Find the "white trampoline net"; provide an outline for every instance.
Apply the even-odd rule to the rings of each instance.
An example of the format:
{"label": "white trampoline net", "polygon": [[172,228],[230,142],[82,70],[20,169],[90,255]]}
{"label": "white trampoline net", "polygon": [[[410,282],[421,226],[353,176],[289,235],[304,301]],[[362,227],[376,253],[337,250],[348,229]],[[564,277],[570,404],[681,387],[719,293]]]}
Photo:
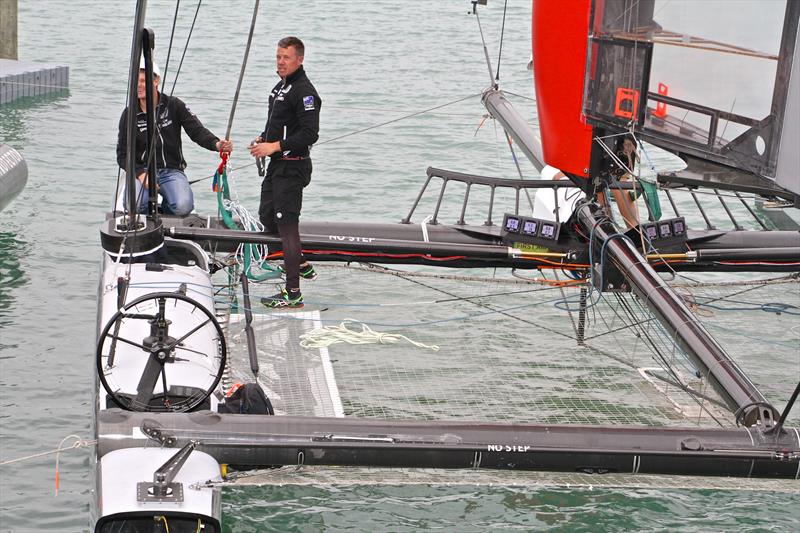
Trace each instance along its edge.
{"label": "white trampoline net", "polygon": [[[734,425],[734,417],[708,383],[638,298],[630,294],[588,294],[583,344],[577,342],[580,325],[578,287],[555,287],[508,277],[492,278],[492,274],[446,275],[404,271],[388,273],[380,268],[341,267],[318,264],[319,280],[304,284],[305,312],[270,311],[259,303],[259,297],[274,293],[273,283],[251,284],[255,334],[260,368],[259,380],[279,413],[301,416],[337,416],[340,404],[344,416],[381,419],[468,420],[495,422],[717,427]],[[751,277],[729,284],[678,279],[672,281],[712,334],[780,411],[800,376],[800,286],[794,278],[761,282]],[[355,320],[348,329],[360,331],[362,322],[376,332],[399,334],[439,350],[415,346],[405,340],[392,344],[334,344],[326,349],[300,347],[300,335],[324,326],[336,326],[348,318]],[[233,313],[229,333],[234,376],[239,380],[252,380],[241,316]]]}

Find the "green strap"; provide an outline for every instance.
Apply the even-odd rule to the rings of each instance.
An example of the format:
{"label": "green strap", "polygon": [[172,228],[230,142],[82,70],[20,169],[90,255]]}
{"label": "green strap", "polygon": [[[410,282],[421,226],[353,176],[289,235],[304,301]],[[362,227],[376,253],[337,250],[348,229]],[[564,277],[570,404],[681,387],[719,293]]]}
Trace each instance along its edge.
{"label": "green strap", "polygon": [[652,215],[655,220],[660,220],[662,214],[659,196],[657,187],[655,184],[645,181],[640,180],[639,183],[645,195],[645,199]]}
{"label": "green strap", "polygon": [[[215,173],[214,181],[217,185],[217,191],[218,208],[224,222],[228,229],[240,229],[233,219],[231,212],[224,207],[224,200],[230,200],[230,195],[227,177],[227,170],[223,169],[222,175]],[[266,259],[262,261],[257,267],[263,271],[260,275],[252,272],[251,258],[252,244],[246,243],[244,246],[244,271],[248,279],[255,281],[262,281],[277,278],[281,275],[280,271],[269,265]]]}

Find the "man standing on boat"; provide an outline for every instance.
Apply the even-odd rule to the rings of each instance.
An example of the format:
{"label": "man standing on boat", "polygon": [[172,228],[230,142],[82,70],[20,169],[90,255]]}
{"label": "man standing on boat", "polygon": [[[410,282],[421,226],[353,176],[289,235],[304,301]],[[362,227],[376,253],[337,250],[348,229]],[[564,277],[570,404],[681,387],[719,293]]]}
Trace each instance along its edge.
{"label": "man standing on boat", "polygon": [[[209,131],[179,98],[159,93],[160,71],[153,62],[153,92],[156,120],[157,135],[154,152],[157,171],[157,184],[163,200],[162,211],[166,214],[182,216],[188,215],[194,208],[194,202],[192,190],[184,170],[187,165],[183,157],[181,135],[181,127],[195,143],[209,150],[230,153],[233,147],[231,140],[219,138]],[[138,209],[140,213],[146,213],[149,197],[147,168],[148,164],[148,155],[146,135],[146,87],[145,72],[142,64],[139,73],[137,98],[139,107],[137,118],[138,131],[136,141],[136,190]],[[127,121],[128,111],[126,107],[120,118],[117,151],[117,160],[120,167],[124,170],[126,166],[127,150]]]}
{"label": "man standing on boat", "polygon": [[306,262],[302,262],[299,232],[299,220],[302,203],[303,188],[309,184],[312,171],[310,148],[318,140],[321,99],[303,69],[304,43],[296,37],[285,37],[278,42],[276,55],[277,71],[282,80],[271,90],[265,129],[250,147],[250,154],[257,158],[270,157],[265,178],[262,182],[259,217],[267,233],[280,233],[286,278],[285,290],[261,301],[269,308],[298,308],[304,306],[299,284],[299,277],[310,280],[316,277],[313,266]]}

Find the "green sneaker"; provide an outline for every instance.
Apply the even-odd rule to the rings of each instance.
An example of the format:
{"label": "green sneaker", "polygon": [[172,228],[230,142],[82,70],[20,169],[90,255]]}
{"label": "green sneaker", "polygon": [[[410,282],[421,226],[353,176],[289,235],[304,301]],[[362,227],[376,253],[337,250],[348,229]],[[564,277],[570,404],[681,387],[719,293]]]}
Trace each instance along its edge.
{"label": "green sneaker", "polygon": [[[299,276],[305,280],[312,281],[318,278],[318,275],[315,270],[312,264],[308,263],[308,264],[299,268]],[[276,267],[280,273],[285,274],[284,268],[281,266]]]}
{"label": "green sneaker", "polygon": [[260,302],[268,308],[277,309],[296,309],[304,307],[303,298],[301,292],[293,292],[291,297],[287,291],[283,290],[279,293],[268,297],[262,297]]}

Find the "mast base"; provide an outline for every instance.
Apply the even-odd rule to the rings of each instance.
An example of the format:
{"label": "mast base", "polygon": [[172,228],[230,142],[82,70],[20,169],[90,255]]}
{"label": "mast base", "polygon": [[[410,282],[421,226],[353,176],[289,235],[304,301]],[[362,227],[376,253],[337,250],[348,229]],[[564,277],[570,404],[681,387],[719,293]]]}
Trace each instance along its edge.
{"label": "mast base", "polygon": [[138,217],[132,219],[126,215],[109,218],[101,229],[101,243],[105,252],[117,260],[120,256],[137,257],[152,254],[164,246],[164,239],[161,220],[154,220],[150,218]]}

